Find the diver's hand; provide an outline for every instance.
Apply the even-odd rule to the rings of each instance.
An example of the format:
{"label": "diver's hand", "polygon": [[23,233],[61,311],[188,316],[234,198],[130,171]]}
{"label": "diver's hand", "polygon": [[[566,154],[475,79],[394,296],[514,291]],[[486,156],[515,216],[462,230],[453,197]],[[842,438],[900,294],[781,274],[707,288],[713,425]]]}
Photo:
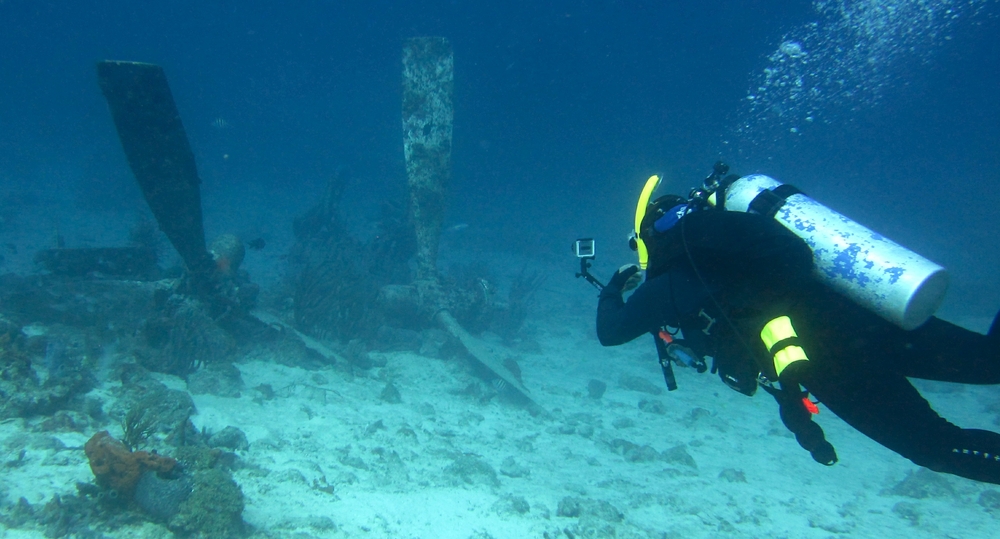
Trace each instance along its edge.
{"label": "diver's hand", "polygon": [[637,287],[641,281],[642,277],[638,266],[634,264],[626,264],[619,268],[610,280],[607,286],[609,289],[623,293],[631,290]]}

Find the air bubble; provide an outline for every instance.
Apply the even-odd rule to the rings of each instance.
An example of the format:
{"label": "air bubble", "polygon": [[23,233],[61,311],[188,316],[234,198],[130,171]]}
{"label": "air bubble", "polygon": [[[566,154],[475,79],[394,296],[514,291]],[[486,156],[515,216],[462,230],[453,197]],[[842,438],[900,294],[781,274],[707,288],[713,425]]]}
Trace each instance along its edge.
{"label": "air bubble", "polygon": [[797,28],[786,34],[752,81],[739,122],[741,137],[731,140],[741,151],[743,146],[756,147],[760,151],[769,152],[768,145],[791,134],[799,134],[799,124],[814,122],[817,117],[825,124],[851,121],[858,114],[878,105],[886,89],[901,83],[906,74],[906,62],[925,61],[956,34],[958,22],[976,17],[994,0],[813,0],[817,20]]}
{"label": "air bubble", "polygon": [[784,41],[779,48],[779,52],[791,58],[796,59],[800,58],[806,55],[805,51],[802,49],[802,45],[796,41]]}

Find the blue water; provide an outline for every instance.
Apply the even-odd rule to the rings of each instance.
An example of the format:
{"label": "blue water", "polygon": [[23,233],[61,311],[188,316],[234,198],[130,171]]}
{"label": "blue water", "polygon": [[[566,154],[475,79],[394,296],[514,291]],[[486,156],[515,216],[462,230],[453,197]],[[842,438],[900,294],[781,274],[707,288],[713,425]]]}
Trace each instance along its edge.
{"label": "blue water", "polygon": [[[0,167],[5,185],[28,184],[75,193],[83,206],[142,207],[95,80],[94,62],[109,58],[152,62],[164,65],[198,159],[207,194],[254,191],[266,202],[276,194],[292,208],[303,206],[336,166],[349,166],[358,178],[353,192],[361,211],[374,212],[376,194],[399,195],[404,181],[399,124],[401,41],[413,35],[444,35],[452,41],[456,57],[454,176],[450,220],[506,232],[496,244],[522,249],[540,245],[557,254],[576,235],[596,235],[603,246],[620,245],[642,180],[659,171],[684,192],[720,157],[740,172],[763,172],[795,184],[841,211],[953,268],[956,293],[965,292],[978,309],[990,310],[1000,295],[990,270],[1000,258],[1000,247],[991,239],[997,223],[991,186],[1000,176],[1000,105],[995,98],[1000,82],[1000,46],[995,2],[738,2],[710,1],[688,7],[657,2],[546,2],[511,6],[504,2],[167,2],[29,2],[8,0],[0,4]],[[767,68],[805,81],[800,93],[770,91],[764,110],[748,110],[747,97],[758,95]],[[113,196],[86,196],[114,186]],[[873,12],[896,6],[893,16]]]}
{"label": "blue water", "polygon": [[[441,34],[452,41],[456,56],[456,93],[453,220],[499,225],[526,234],[541,230],[555,248],[575,234],[624,231],[638,186],[649,173],[662,172],[685,188],[697,181],[717,157],[729,161],[738,172],[760,171],[803,186],[838,208],[956,267],[967,260],[948,253],[954,241],[988,261],[1000,258],[990,234],[997,224],[987,187],[998,180],[1000,45],[993,2],[895,2],[900,5],[960,4],[962,15],[946,24],[915,8],[873,29],[883,40],[850,59],[845,52],[811,50],[829,44],[837,17],[803,2],[706,2],[686,7],[654,2],[551,2],[510,6],[503,2],[207,2],[133,3],[22,2],[0,2],[0,92],[0,162],[5,182],[53,182],[52,188],[94,190],[106,180],[122,187],[110,203],[136,204],[138,199],[93,74],[96,60],[112,58],[163,64],[196,151],[206,190],[244,189],[306,193],[338,166],[346,164],[366,179],[365,190],[398,192],[405,178],[399,143],[400,46],[404,37]],[[816,110],[791,110],[795,125],[752,118],[748,135],[745,105],[784,42],[797,43],[820,64],[796,67],[826,94],[840,78],[856,93],[819,102]],[[852,48],[868,38],[848,35],[833,45]],[[784,95],[769,103],[777,109],[797,107]],[[228,122],[224,130],[212,126],[217,117]],[[798,136],[782,136],[790,126],[800,129]],[[65,181],[53,181],[53,167]]]}
{"label": "blue water", "polygon": [[954,317],[991,317],[1000,303],[1000,210],[1000,6],[995,0],[825,1],[705,0],[697,3],[632,0],[519,2],[499,1],[243,1],[99,2],[0,0],[0,273],[17,269],[12,260],[45,246],[27,241],[26,229],[56,229],[74,246],[125,242],[81,229],[98,219],[130,222],[146,212],[96,80],[95,63],[108,58],[163,65],[198,161],[209,237],[228,231],[268,240],[267,263],[248,259],[252,277],[265,282],[263,271],[281,273],[282,251],[291,241],[291,219],[314,204],[331,174],[343,166],[351,171],[344,209],[359,231],[376,218],[382,199],[403,199],[406,182],[400,120],[402,42],[412,36],[446,36],[455,52],[454,168],[447,222],[462,238],[444,244],[514,254],[523,260],[565,265],[567,280],[575,268],[569,246],[575,237],[595,237],[599,255],[594,271],[602,278],[633,257],[625,242],[641,183],[654,172],[666,176],[662,189],[685,194],[722,158],[739,174],[763,173],[796,185],[818,200],[949,268],[953,283],[943,311]]}

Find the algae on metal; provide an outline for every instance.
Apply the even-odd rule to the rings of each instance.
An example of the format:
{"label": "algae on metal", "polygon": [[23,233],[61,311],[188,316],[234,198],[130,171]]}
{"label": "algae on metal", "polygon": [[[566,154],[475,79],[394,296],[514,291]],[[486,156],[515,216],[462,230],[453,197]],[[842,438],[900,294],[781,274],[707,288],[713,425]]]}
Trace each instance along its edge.
{"label": "algae on metal", "polygon": [[527,389],[514,374],[509,371],[487,344],[474,337],[459,324],[448,310],[440,289],[436,263],[445,210],[445,201],[450,181],[453,115],[454,59],[450,43],[444,37],[420,37],[407,40],[403,50],[403,76],[402,117],[406,166],[411,202],[411,211],[417,239],[416,290],[422,306],[443,329],[459,340],[476,361],[505,382],[532,405],[539,407],[531,398]]}
{"label": "algae on metal", "polygon": [[419,37],[406,40],[403,51],[403,74],[402,115],[404,150],[411,201],[411,208],[418,243],[417,264],[417,280],[436,279],[435,267],[445,210],[445,201],[451,174],[451,157],[453,122],[453,71],[454,61],[451,46],[447,39],[440,37]]}

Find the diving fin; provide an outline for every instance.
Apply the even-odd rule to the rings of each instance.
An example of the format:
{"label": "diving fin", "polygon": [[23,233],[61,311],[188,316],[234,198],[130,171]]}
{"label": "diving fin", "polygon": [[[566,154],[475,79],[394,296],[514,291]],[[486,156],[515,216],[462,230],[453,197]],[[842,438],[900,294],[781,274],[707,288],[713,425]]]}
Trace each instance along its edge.
{"label": "diving fin", "polygon": [[102,61],[97,64],[97,73],[100,87],[108,103],[126,157],[145,198],[161,229],[181,256],[197,286],[209,282],[214,270],[214,262],[206,247],[200,196],[200,183],[193,154],[163,70],[160,66],[146,63],[117,61]]}

